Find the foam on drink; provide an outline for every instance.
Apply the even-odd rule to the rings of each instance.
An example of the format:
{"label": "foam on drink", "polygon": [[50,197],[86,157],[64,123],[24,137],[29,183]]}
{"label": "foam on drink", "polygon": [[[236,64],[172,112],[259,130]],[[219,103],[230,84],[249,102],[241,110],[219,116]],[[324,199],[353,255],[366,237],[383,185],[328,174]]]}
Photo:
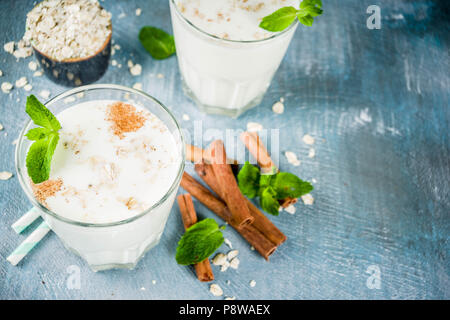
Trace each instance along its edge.
{"label": "foam on drink", "polygon": [[299,7],[300,0],[269,0],[271,1],[254,0],[175,0],[177,6],[183,16],[200,29],[218,37],[224,39],[244,41],[254,40],[258,40],[270,37],[274,34],[258,27],[263,17],[269,15],[282,7],[288,6]]}

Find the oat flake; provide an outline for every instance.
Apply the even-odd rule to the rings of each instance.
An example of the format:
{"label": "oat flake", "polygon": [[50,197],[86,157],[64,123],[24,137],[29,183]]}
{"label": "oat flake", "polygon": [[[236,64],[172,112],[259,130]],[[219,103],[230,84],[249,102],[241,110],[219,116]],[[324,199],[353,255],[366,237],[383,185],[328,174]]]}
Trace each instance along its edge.
{"label": "oat flake", "polygon": [[315,143],[315,139],[311,136],[308,134],[307,134],[303,136],[303,139],[302,139],[305,144],[311,145]]}
{"label": "oat flake", "polygon": [[7,82],[3,82],[1,86],[1,90],[5,93],[9,93],[13,87],[13,85],[11,83]]}
{"label": "oat flake", "polygon": [[252,132],[257,132],[263,130],[263,126],[261,124],[254,122],[250,122],[248,123],[247,124],[247,131]]}
{"label": "oat flake", "polygon": [[272,107],[273,112],[278,114],[282,114],[284,111],[284,104],[280,101],[279,101],[275,103]]}
{"label": "oat flake", "polygon": [[312,195],[311,194],[307,194],[302,196],[301,197],[301,198],[305,205],[312,205],[314,203],[314,199]]}
{"label": "oat flake", "polygon": [[0,180],[6,180],[10,179],[13,175],[11,172],[3,171],[4,172],[0,172]]}
{"label": "oat flake", "polygon": [[211,284],[210,287],[210,292],[215,296],[221,296],[223,295],[223,291],[219,285],[215,284]]}
{"label": "oat flake", "polygon": [[284,209],[284,210],[290,214],[294,214],[296,211],[296,210],[295,206],[291,204],[292,205],[290,205]]}
{"label": "oat flake", "polygon": [[285,154],[286,157],[289,163],[295,166],[299,166],[300,164],[300,160],[298,160],[296,154],[290,151],[286,151]]}

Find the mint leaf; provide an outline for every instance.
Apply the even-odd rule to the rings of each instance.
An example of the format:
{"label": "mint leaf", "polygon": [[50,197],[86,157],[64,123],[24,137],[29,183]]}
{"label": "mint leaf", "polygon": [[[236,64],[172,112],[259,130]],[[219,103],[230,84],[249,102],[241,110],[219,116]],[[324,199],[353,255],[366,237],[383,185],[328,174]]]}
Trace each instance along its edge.
{"label": "mint leaf", "polygon": [[29,130],[25,135],[29,140],[34,141],[35,141],[46,138],[46,137],[53,131],[45,128],[39,127],[38,128],[34,128]]}
{"label": "mint leaf", "polygon": [[321,0],[303,0],[300,5],[298,10],[291,6],[287,7],[283,7],[279,9],[273,13],[263,18],[259,26],[264,29],[273,32],[278,32],[284,30],[292,24],[297,17],[299,22],[307,26],[312,26],[315,17],[319,16],[323,13]]}
{"label": "mint leaf", "polygon": [[176,50],[173,36],[158,28],[150,26],[145,26],[140,30],[139,35],[139,39],[144,48],[149,52],[152,57],[159,60],[167,58],[174,54]]}
{"label": "mint leaf", "polygon": [[322,6],[322,1],[320,0],[303,0],[300,4],[300,9],[303,9],[307,7],[313,7],[317,6],[320,9]]}
{"label": "mint leaf", "polygon": [[279,9],[273,13],[263,18],[259,26],[264,29],[272,32],[276,32],[281,31],[285,29],[290,26],[296,17],[297,11],[294,7],[290,6],[288,7],[283,7]]}
{"label": "mint leaf", "polygon": [[178,264],[185,265],[196,264],[206,259],[220,247],[224,240],[223,236],[218,225],[214,219],[208,218],[200,221],[188,228],[178,243],[178,246],[176,250],[176,260]]}
{"label": "mint leaf", "polygon": [[56,133],[52,133],[47,137],[39,140],[33,143],[28,151],[26,159],[27,172],[31,179],[36,184],[43,182],[49,179],[51,162],[55,149],[59,139],[59,135]]}
{"label": "mint leaf", "polygon": [[33,95],[27,96],[26,111],[31,118],[33,122],[41,127],[30,129],[25,135],[30,141],[35,141],[30,147],[27,154],[26,161],[27,172],[33,183],[37,184],[49,180],[51,161],[59,139],[59,135],[58,131],[62,128],[57,118]]}
{"label": "mint leaf", "polygon": [[261,193],[260,198],[260,204],[262,209],[267,212],[273,215],[278,215],[279,213],[279,209],[280,205],[278,201],[277,200],[277,193],[271,186],[267,186]]}
{"label": "mint leaf", "polygon": [[250,198],[254,198],[258,195],[259,185],[260,174],[259,169],[255,166],[251,165],[247,160],[244,165],[239,172],[237,176],[239,188],[243,194]]}
{"label": "mint leaf", "polygon": [[312,26],[313,22],[313,16],[312,18],[309,14],[307,15],[306,15],[302,17],[298,17],[299,21],[304,25],[307,26]]}
{"label": "mint leaf", "polygon": [[53,114],[33,95],[27,96],[26,107],[26,111],[27,113],[36,125],[41,126],[47,129],[57,131],[62,128],[59,122]]}
{"label": "mint leaf", "polygon": [[308,182],[302,180],[293,174],[285,172],[281,172],[277,174],[277,175],[275,180],[273,184],[273,188],[274,188],[277,194],[277,199],[283,199],[287,197],[293,198],[297,198],[312,191],[313,189],[312,185]]}

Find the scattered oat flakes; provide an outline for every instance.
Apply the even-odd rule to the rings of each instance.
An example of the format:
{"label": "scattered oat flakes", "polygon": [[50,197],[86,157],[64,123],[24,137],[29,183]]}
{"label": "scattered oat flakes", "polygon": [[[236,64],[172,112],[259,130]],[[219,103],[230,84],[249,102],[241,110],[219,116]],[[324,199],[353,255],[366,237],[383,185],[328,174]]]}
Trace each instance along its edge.
{"label": "scattered oat flakes", "polygon": [[75,75],[73,73],[69,72],[68,73],[67,71],[66,76],[69,81],[72,81],[74,79]]}
{"label": "scattered oat flakes", "polygon": [[13,42],[15,41],[11,41],[9,42],[4,44],[4,50],[8,53],[13,54],[14,50],[15,43]]}
{"label": "scattered oat flakes", "polygon": [[304,143],[310,145],[314,144],[315,140],[313,137],[308,134],[307,134],[305,135],[304,135],[302,139]]}
{"label": "scattered oat flakes", "polygon": [[225,272],[230,266],[230,262],[227,260],[225,260],[221,266],[221,267],[220,271],[223,272]]}
{"label": "scattered oat flakes", "polygon": [[0,130],[1,132],[4,128],[2,124],[0,124]]}
{"label": "scattered oat flakes", "polygon": [[210,287],[210,292],[215,296],[221,296],[223,295],[223,291],[219,285],[215,284],[211,284]]}
{"label": "scattered oat flakes", "polygon": [[145,287],[141,287],[140,289],[141,291],[145,291],[146,290]]}
{"label": "scattered oat flakes", "polygon": [[156,280],[152,280],[152,284],[155,285],[156,284]]}
{"label": "scattered oat flakes", "polygon": [[317,183],[317,181],[314,177],[312,180],[313,183]]}
{"label": "scattered oat flakes", "polygon": [[247,131],[252,132],[257,132],[263,130],[263,126],[261,124],[254,122],[248,122],[247,125]]}
{"label": "scattered oat flakes", "polygon": [[314,199],[312,195],[311,194],[307,194],[302,196],[301,197],[301,198],[305,205],[312,205],[314,203]]}
{"label": "scattered oat flakes", "polygon": [[160,73],[158,73],[157,76],[158,79],[163,79],[164,78],[164,74]]}
{"label": "scattered oat flakes", "polygon": [[111,62],[112,67],[113,66],[117,66],[118,63],[117,62],[114,58]]}
{"label": "scattered oat flakes", "polygon": [[227,255],[227,259],[231,261],[233,258],[237,257],[237,256],[239,252],[238,250],[232,250],[228,252]]}
{"label": "scattered oat flakes", "polygon": [[280,101],[279,101],[275,103],[272,107],[273,112],[278,114],[282,114],[284,111],[284,104]]}
{"label": "scattered oat flakes", "polygon": [[225,297],[225,300],[236,300],[236,297],[234,296],[229,296]]}
{"label": "scattered oat flakes", "polygon": [[34,61],[30,61],[28,65],[28,68],[33,71],[36,71],[37,69],[37,63]]}
{"label": "scattered oat flakes", "polygon": [[251,288],[252,287],[255,287],[256,283],[256,281],[255,280],[251,280],[249,284]]}
{"label": "scattered oat flakes", "polygon": [[142,66],[140,64],[136,64],[132,66],[131,66],[129,70],[130,70],[130,72],[133,76],[137,76],[141,74],[142,70]]}
{"label": "scattered oat flakes", "polygon": [[3,73],[1,69],[0,72],[0,77],[3,76]]}
{"label": "scattered oat flakes", "polygon": [[315,156],[315,150],[316,149],[312,148],[309,150],[308,157],[310,158],[314,158]]}
{"label": "scattered oat flakes", "polygon": [[219,266],[223,265],[226,261],[227,260],[227,256],[226,255],[222,253],[217,253],[212,260],[213,265]]}
{"label": "scattered oat flakes", "polygon": [[0,180],[6,180],[10,179],[13,175],[11,172],[3,171],[4,172],[0,172]]}
{"label": "scattered oat flakes", "polygon": [[142,83],[138,82],[134,84],[133,87],[133,88],[138,90],[142,90]]}
{"label": "scattered oat flakes", "polygon": [[230,267],[234,269],[238,269],[238,268],[240,261],[236,256],[235,258],[233,258],[230,262]]}
{"label": "scattered oat flakes", "polygon": [[34,78],[35,77],[39,77],[43,75],[43,71],[41,70],[39,70],[33,73]]}
{"label": "scattered oat flakes", "polygon": [[39,94],[42,98],[47,99],[48,99],[50,95],[50,91],[48,90],[42,90]]}
{"label": "scattered oat flakes", "polygon": [[27,91],[31,91],[32,89],[32,85],[31,84],[27,84],[24,86],[24,90]]}
{"label": "scattered oat flakes", "polygon": [[137,8],[135,12],[136,16],[140,16],[142,12],[142,9],[141,8]]}
{"label": "scattered oat flakes", "polygon": [[255,249],[252,245],[250,248],[251,251],[254,251]]}
{"label": "scattered oat flakes", "polygon": [[232,244],[230,240],[226,238],[225,237],[224,242],[229,248],[232,248]]}
{"label": "scattered oat flakes", "polygon": [[300,164],[300,160],[298,160],[296,154],[290,151],[286,151],[285,154],[286,157],[289,163],[295,166],[299,166]]}
{"label": "scattered oat flakes", "polygon": [[185,114],[184,113],[182,117],[184,121],[189,121],[190,119],[189,115]]}
{"label": "scattered oat flakes", "polygon": [[17,80],[16,81],[15,83],[16,87],[20,88],[25,86],[28,82],[26,77],[22,77]]}
{"label": "scattered oat flakes", "polygon": [[294,214],[296,211],[296,210],[295,206],[291,204],[292,205],[290,205],[287,207],[283,209],[290,214]]}
{"label": "scattered oat flakes", "polygon": [[7,82],[3,82],[1,86],[1,90],[5,93],[9,93],[13,87],[13,85],[11,83]]}

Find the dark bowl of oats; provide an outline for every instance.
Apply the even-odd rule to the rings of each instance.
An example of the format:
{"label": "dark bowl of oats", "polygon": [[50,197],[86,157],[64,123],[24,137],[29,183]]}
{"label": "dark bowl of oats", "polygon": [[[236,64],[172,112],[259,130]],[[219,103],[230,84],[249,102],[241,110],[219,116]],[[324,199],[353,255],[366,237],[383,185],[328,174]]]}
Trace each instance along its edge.
{"label": "dark bowl of oats", "polygon": [[101,7],[97,1],[85,0],[45,0],[36,5],[27,15],[26,31],[24,38],[31,43],[36,59],[43,69],[47,77],[56,83],[67,86],[79,86],[94,82],[101,78],[107,69],[111,53],[111,45],[112,31],[111,14]]}

